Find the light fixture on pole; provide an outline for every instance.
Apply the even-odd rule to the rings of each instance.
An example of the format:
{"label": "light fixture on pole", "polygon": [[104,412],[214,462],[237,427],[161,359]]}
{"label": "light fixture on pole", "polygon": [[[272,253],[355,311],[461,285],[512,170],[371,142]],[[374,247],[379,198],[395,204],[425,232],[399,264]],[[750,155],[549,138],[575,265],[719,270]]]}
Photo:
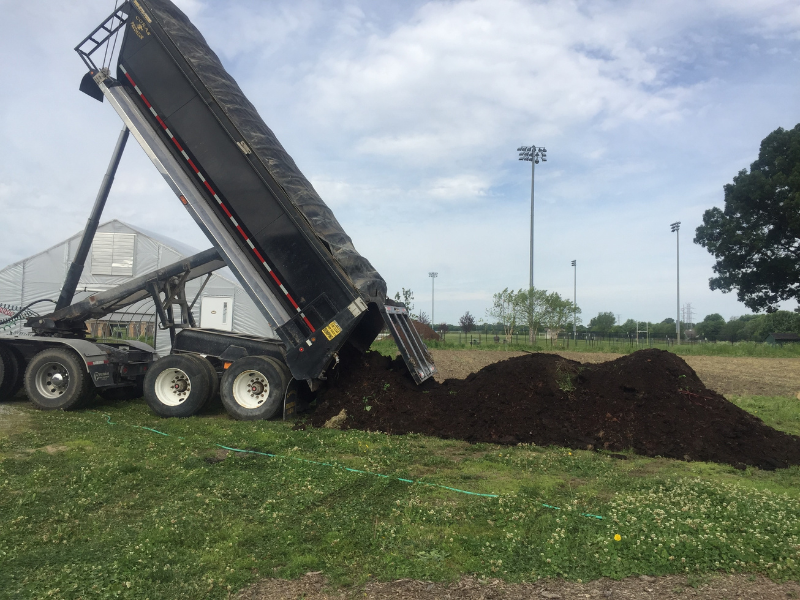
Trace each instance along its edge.
{"label": "light fixture on pole", "polygon": [[438,272],[429,272],[429,276],[432,280],[432,306],[431,323],[432,327],[435,323],[434,316],[434,288],[435,278],[438,277]]}
{"label": "light fixture on pole", "polygon": [[679,265],[680,267],[679,254],[679,233],[681,222],[675,222],[670,225],[671,231],[676,233],[677,255],[677,302],[676,325],[676,333],[677,343],[679,346],[681,342],[680,339],[680,272]]}
{"label": "light fixture on pole", "polygon": [[573,339],[576,340],[576,313],[577,309],[576,298],[576,283],[577,279],[576,272],[577,274],[576,260],[572,260],[571,263],[574,269],[574,284],[573,307]]}
{"label": "light fixture on pole", "polygon": [[534,288],[534,186],[535,166],[539,161],[546,162],[546,148],[533,146],[522,146],[517,149],[519,156],[519,160],[531,162],[532,166],[531,193],[531,207],[530,230],[530,253],[529,276],[529,289]]}

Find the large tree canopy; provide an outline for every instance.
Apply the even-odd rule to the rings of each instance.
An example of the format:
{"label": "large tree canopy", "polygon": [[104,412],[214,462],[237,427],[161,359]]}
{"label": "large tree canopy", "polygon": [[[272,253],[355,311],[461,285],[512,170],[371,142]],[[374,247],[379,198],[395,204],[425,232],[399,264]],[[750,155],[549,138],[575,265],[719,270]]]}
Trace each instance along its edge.
{"label": "large tree canopy", "polygon": [[706,248],[717,260],[713,268],[717,276],[709,279],[710,289],[728,292],[737,290],[738,299],[752,310],[776,311],[779,301],[793,299],[800,302],[800,123],[791,130],[777,129],[762,141],[758,159],[751,164],[750,172],[743,170],[733,179],[733,183],[724,186],[725,210],[714,207],[703,214],[703,225],[697,228],[694,242]]}

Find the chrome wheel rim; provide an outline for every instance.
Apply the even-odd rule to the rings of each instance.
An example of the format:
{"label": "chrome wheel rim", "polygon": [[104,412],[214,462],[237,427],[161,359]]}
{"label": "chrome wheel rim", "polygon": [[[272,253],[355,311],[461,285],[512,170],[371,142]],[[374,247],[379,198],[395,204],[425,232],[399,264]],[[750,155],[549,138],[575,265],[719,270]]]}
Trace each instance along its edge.
{"label": "chrome wheel rim", "polygon": [[41,366],[38,370],[35,377],[35,381],[37,392],[43,397],[49,399],[57,399],[65,393],[69,385],[69,373],[67,368],[59,362],[48,362]]}
{"label": "chrome wheel rim", "polygon": [[248,370],[239,374],[235,379],[232,386],[233,396],[236,402],[241,406],[247,409],[256,409],[262,406],[269,396],[270,386],[268,379],[262,373],[252,370]]}
{"label": "chrome wheel rim", "polygon": [[168,406],[177,406],[183,403],[188,397],[192,388],[190,377],[182,370],[177,368],[170,368],[165,370],[157,376],[154,387],[156,396],[161,403]]}

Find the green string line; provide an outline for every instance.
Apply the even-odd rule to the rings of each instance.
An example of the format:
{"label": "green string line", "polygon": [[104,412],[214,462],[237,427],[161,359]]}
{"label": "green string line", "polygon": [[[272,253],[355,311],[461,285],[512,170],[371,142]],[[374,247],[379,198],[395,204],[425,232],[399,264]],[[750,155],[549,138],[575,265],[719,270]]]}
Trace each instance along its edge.
{"label": "green string line", "polygon": [[[330,463],[251,450],[235,448],[213,443],[214,446],[230,451],[240,453],[247,453],[274,458],[290,460],[321,466],[336,468],[359,474],[364,474],[414,484],[438,488],[469,495],[492,498],[498,498],[499,494],[492,494],[473,492],[439,484],[404,478],[392,477],[384,474],[361,470]],[[167,437],[175,437],[179,439],[184,439],[183,437],[170,434],[148,427],[135,425],[121,424],[131,427],[146,430]],[[110,415],[103,413],[97,413],[107,418],[107,424],[118,425],[119,423],[113,422]],[[602,520],[602,516],[586,513],[578,513],[582,516]],[[542,507],[557,510],[562,510],[562,508],[546,504],[541,504]]]}

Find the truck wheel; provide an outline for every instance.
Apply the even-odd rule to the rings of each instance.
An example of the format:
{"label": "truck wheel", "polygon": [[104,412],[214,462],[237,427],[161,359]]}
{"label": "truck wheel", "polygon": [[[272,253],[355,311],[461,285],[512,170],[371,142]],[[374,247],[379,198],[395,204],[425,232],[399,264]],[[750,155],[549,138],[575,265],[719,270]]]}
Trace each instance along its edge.
{"label": "truck wheel", "polygon": [[185,354],[175,354],[158,359],[149,369],[144,379],[144,397],[150,408],[157,414],[164,417],[188,417],[197,413],[208,400],[210,389],[208,371],[197,356]]}
{"label": "truck wheel", "polygon": [[252,420],[269,419],[281,410],[288,381],[287,369],[273,358],[266,356],[243,357],[235,362],[225,371],[221,381],[220,390],[223,405],[229,414],[236,420]]}
{"label": "truck wheel", "polygon": [[94,391],[94,387],[83,362],[73,351],[61,348],[51,348],[39,352],[28,364],[24,378],[24,386],[29,399],[41,410],[67,410],[79,407]]}
{"label": "truck wheel", "polygon": [[20,388],[22,383],[22,375],[19,362],[14,351],[6,347],[0,346],[0,401],[12,398]]}

